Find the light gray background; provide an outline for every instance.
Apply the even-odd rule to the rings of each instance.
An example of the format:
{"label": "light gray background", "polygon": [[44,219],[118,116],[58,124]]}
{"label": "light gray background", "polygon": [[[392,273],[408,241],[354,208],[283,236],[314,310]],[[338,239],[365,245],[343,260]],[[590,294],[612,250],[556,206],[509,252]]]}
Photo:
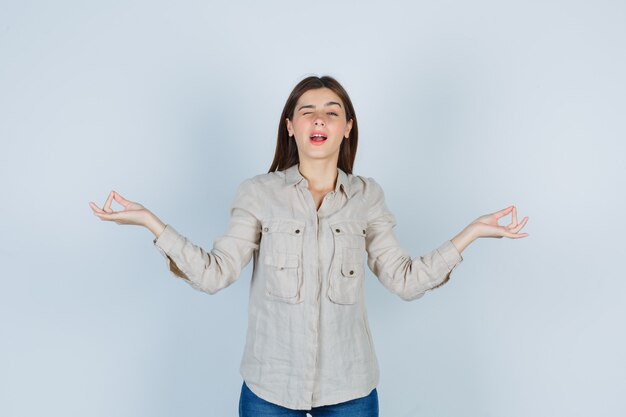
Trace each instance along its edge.
{"label": "light gray background", "polygon": [[235,416],[242,381],[238,371],[245,338],[251,263],[233,285],[210,297],[171,276],[147,229],[100,221],[87,205],[90,200],[102,205],[111,189],[143,204],[206,250],[225,231],[236,186],[246,178],[267,171],[272,160],[281,108],[294,85],[305,76],[331,74],[343,83],[353,99],[359,121],[360,143],[354,173],[376,178],[385,189],[388,205],[398,219],[397,236],[413,256],[424,254],[456,234],[478,216],[517,204],[520,218],[530,216],[525,240],[480,239],[468,248],[448,284],[409,304],[386,290],[368,269],[366,293],[370,322],[381,369],[379,392],[381,416],[626,416],[624,238],[626,7],[624,1],[438,2],[180,2],[4,2],[0,3],[0,177],[1,181],[0,408],[1,416]]}

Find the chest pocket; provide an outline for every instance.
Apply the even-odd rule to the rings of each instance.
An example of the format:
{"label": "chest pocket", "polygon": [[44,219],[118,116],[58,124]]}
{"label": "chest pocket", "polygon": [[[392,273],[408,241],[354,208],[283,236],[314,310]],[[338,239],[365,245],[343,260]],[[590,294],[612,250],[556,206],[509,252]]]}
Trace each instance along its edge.
{"label": "chest pocket", "polygon": [[273,219],[262,222],[261,255],[266,278],[265,293],[271,298],[276,300],[294,304],[302,302],[304,299],[302,291],[303,287],[303,264],[302,260],[303,238],[306,222],[293,219]]}
{"label": "chest pocket", "polygon": [[353,304],[358,301],[363,289],[365,252],[365,226],[362,222],[354,221],[342,221],[329,224],[332,229],[334,244],[334,253],[333,264],[329,278],[328,296],[333,303],[341,304]]}

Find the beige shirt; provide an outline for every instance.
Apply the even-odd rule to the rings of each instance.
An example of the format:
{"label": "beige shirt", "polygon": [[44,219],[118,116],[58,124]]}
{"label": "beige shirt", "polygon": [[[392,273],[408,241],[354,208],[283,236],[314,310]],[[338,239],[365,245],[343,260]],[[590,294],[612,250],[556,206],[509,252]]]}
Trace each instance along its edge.
{"label": "beige shirt", "polygon": [[288,408],[309,410],[313,407],[338,403],[368,395],[379,383],[379,369],[368,321],[364,297],[365,259],[369,268],[387,289],[407,301],[418,299],[427,291],[447,282],[453,268],[464,260],[450,240],[428,254],[413,258],[401,247],[394,233],[395,217],[387,208],[382,187],[372,178],[349,174],[339,169],[335,190],[326,195],[318,211],[297,164],[283,171],[261,174],[245,180],[239,185],[230,212],[230,224],[226,233],[215,240],[213,248],[208,252],[195,245],[168,224],[154,243],[166,259],[170,271],[198,290],[213,294],[233,283],[250,260],[254,260],[250,288],[247,335],[240,368],[240,375],[255,394],[268,401]]}

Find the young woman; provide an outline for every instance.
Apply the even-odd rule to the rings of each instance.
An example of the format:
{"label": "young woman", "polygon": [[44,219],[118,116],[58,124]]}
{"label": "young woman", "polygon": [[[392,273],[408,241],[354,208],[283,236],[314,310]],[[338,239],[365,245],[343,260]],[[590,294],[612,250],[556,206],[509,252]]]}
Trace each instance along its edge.
{"label": "young woman", "polygon": [[[240,370],[243,379],[239,408],[240,416],[305,416],[307,411],[313,416],[378,416],[378,394],[379,370],[364,303],[365,263],[383,285],[404,300],[414,300],[447,282],[453,269],[463,260],[461,252],[479,237],[521,238],[529,235],[519,232],[528,220],[517,221],[516,207],[512,206],[477,218],[454,237],[427,254],[413,258],[400,245],[393,231],[397,221],[386,205],[382,188],[373,178],[351,174],[358,143],[357,117],[348,94],[334,78],[310,76],[296,85],[286,102],[280,120],[274,160],[268,172],[246,179],[239,185],[230,212],[230,224],[227,233],[218,238],[209,253],[194,244],[139,203],[131,202],[112,190],[102,209],[90,202],[93,211],[101,220],[144,226],[155,234],[154,244],[164,257],[171,273],[198,290],[213,294],[233,283],[252,258],[254,265],[250,287],[248,330]],[[500,226],[497,220],[509,214],[513,216],[508,226]],[[111,207],[113,199],[125,208],[116,212]]]}

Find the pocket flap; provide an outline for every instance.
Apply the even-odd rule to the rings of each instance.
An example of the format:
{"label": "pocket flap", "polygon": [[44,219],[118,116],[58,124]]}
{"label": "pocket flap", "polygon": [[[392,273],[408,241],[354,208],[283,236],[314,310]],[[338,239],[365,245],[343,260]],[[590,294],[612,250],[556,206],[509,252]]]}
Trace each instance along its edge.
{"label": "pocket flap", "polygon": [[297,236],[302,236],[305,226],[305,221],[293,219],[280,219],[276,218],[262,221],[262,233],[275,233],[273,232],[288,233]]}
{"label": "pocket flap", "polygon": [[280,268],[293,268],[298,267],[299,263],[299,256],[294,254],[288,254],[284,253],[274,252],[275,253],[266,254],[264,258],[264,264]]}
{"label": "pocket flap", "polygon": [[338,235],[344,234],[365,236],[366,225],[362,222],[352,221],[340,221],[329,224],[333,232],[333,234]]}

